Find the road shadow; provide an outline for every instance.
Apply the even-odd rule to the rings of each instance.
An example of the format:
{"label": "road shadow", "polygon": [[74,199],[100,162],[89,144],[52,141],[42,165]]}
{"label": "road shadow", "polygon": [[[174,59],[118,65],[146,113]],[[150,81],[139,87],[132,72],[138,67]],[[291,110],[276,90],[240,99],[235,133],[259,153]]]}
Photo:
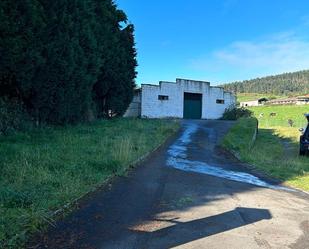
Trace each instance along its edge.
{"label": "road shadow", "polygon": [[[134,231],[144,235],[147,242],[149,243],[144,246],[147,248],[155,248],[166,249],[171,248],[203,238],[217,234],[237,228],[263,220],[268,220],[272,218],[271,213],[266,209],[246,208],[242,207],[238,207],[233,210],[216,215],[199,219],[192,220],[187,222],[180,222],[175,219],[154,219],[154,221],[167,222],[171,224],[170,226],[150,232],[144,231],[143,227],[138,228]],[[154,237],[155,241],[150,239]]]}

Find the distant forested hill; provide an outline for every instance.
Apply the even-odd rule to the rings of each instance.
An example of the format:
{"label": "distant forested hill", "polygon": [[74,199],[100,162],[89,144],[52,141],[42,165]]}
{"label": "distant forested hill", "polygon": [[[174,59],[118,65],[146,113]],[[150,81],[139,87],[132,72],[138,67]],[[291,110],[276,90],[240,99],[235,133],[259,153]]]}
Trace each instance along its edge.
{"label": "distant forested hill", "polygon": [[285,95],[293,95],[309,93],[309,70],[298,71],[298,72],[279,74],[281,75],[270,76],[237,82],[226,84],[221,85],[227,90],[236,93],[260,93],[264,94]]}

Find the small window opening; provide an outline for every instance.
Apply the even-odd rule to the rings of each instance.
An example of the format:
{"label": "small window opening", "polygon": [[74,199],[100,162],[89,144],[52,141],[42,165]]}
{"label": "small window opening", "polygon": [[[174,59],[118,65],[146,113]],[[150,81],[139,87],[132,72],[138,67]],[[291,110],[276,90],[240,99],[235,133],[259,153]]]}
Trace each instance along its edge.
{"label": "small window opening", "polygon": [[218,104],[224,104],[224,100],[222,99],[217,99],[216,102]]}
{"label": "small window opening", "polygon": [[163,95],[158,95],[158,100],[168,100],[169,96]]}

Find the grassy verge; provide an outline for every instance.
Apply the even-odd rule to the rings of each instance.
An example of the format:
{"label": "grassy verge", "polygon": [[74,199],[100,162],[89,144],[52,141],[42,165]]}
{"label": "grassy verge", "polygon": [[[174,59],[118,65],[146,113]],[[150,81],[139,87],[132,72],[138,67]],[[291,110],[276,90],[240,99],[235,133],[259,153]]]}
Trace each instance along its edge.
{"label": "grassy verge", "polygon": [[29,232],[34,232],[52,219],[52,211],[94,189],[105,182],[113,176],[124,174],[128,168],[130,164],[165,141],[168,136],[175,132],[178,128],[178,122],[159,120],[116,119],[109,121],[100,121],[94,124],[62,128],[46,128],[26,133],[20,133],[5,137],[0,137],[0,248],[16,247],[26,239]]}
{"label": "grassy verge", "polygon": [[227,135],[224,137],[223,142],[223,146],[228,149],[233,151],[233,152],[238,154],[241,158],[242,155],[247,153],[253,145],[254,141],[254,135],[257,125],[257,120],[254,118],[240,118],[237,122],[237,124],[232,127]]}
{"label": "grassy verge", "polygon": [[249,139],[252,135],[254,131],[252,128],[252,119],[240,119],[223,140],[223,146],[227,149],[236,151],[239,155],[241,160],[246,162],[254,166],[268,175],[278,179],[288,185],[299,188],[306,191],[309,191],[309,158],[298,156],[298,148],[299,133],[297,129],[292,127],[284,127],[280,126],[276,127],[268,128],[261,126],[256,140],[254,145],[250,150]]}

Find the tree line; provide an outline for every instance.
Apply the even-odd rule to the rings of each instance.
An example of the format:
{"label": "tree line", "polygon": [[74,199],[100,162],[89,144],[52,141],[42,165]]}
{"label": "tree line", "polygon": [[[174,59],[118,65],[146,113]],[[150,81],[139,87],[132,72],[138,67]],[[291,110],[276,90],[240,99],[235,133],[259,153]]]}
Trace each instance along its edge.
{"label": "tree line", "polygon": [[104,117],[120,115],[124,113],[132,98],[135,85],[136,69],[137,64],[134,37],[134,26],[128,23],[127,17],[123,11],[118,9],[113,0],[0,0],[0,99],[17,102],[23,107],[32,120],[38,123],[62,124],[82,122]]}
{"label": "tree line", "polygon": [[301,94],[309,94],[309,70],[300,71],[291,73],[286,73],[278,75],[259,78],[231,83],[221,85],[227,90],[236,93],[258,93],[280,95],[285,95],[287,96]]}

